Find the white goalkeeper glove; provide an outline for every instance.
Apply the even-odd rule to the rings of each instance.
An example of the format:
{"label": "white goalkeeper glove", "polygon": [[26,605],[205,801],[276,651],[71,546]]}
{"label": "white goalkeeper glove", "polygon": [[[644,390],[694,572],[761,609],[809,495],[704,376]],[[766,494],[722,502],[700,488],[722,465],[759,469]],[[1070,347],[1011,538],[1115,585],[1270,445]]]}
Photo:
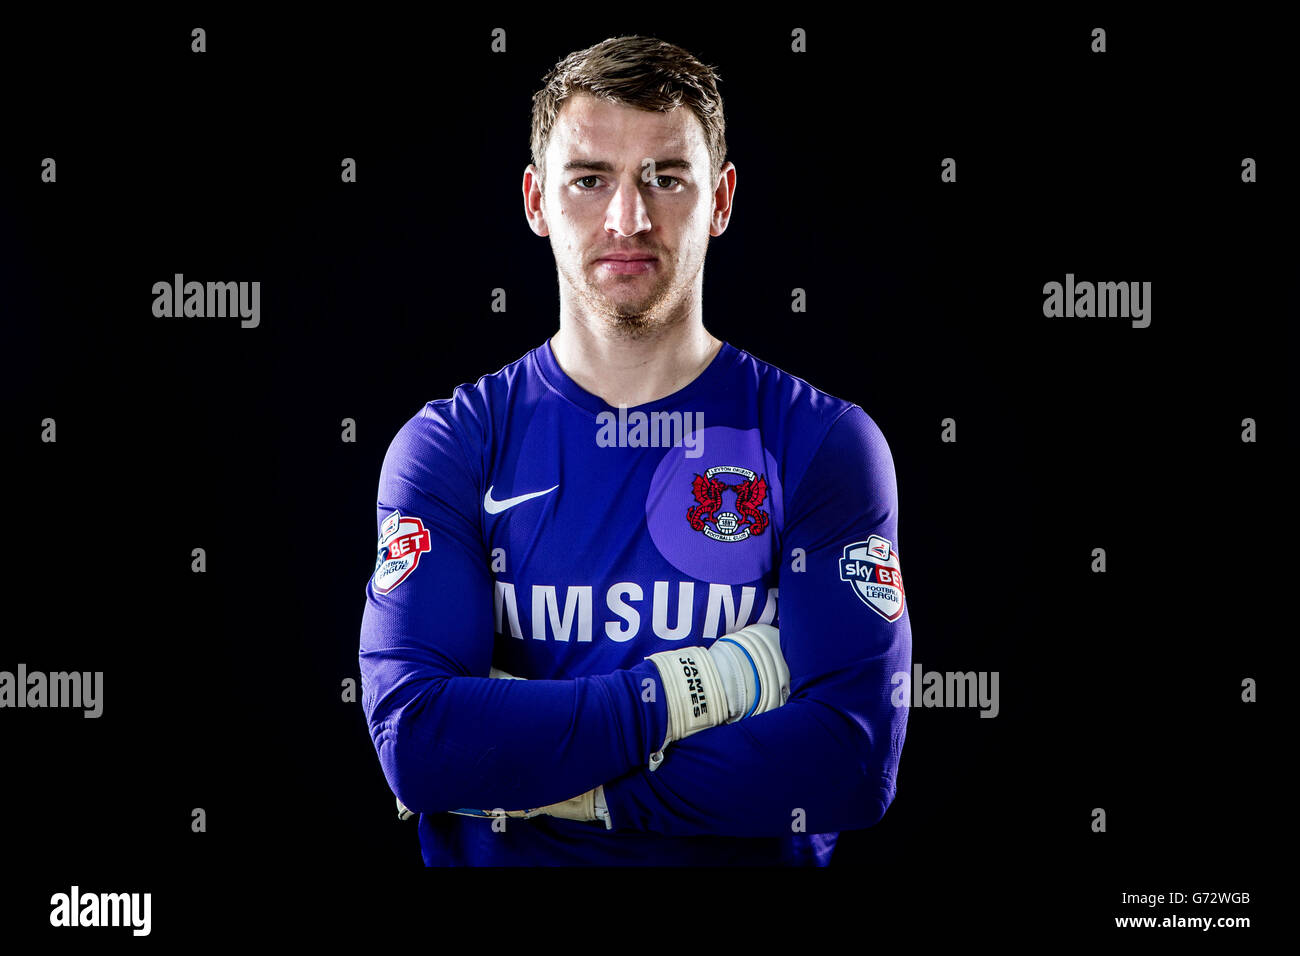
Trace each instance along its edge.
{"label": "white goalkeeper glove", "polygon": [[465,808],[449,811],[454,814],[489,819],[499,817],[529,819],[543,815],[585,822],[599,820],[603,821],[608,830],[611,826],[601,786],[574,798],[554,804],[530,810],[518,810],[508,811],[499,809],[490,811]]}
{"label": "white goalkeeper glove", "polygon": [[656,770],[663,760],[663,754],[668,745],[697,732],[780,707],[787,701],[790,690],[790,673],[781,651],[778,628],[765,624],[754,624],[717,639],[710,647],[696,646],[658,653],[645,658],[655,662],[664,685],[668,714],[668,729],[663,745],[650,759],[650,770]]}
{"label": "white goalkeeper glove", "polygon": [[[611,827],[602,786],[569,800],[528,811],[491,811],[463,808],[448,812],[455,814],[489,819],[498,816],[527,819],[541,815],[584,821],[602,820],[607,829]],[[413,819],[417,814],[406,808],[398,798],[396,802],[399,820]]]}

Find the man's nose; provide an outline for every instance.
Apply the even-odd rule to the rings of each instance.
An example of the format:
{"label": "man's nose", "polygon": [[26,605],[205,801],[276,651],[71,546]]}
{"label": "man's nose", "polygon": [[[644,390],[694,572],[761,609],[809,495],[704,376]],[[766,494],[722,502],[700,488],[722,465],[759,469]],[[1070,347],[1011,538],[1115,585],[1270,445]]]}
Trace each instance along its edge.
{"label": "man's nose", "polygon": [[647,231],[651,228],[648,209],[642,193],[640,180],[633,178],[625,178],[618,185],[607,209],[606,228],[622,236],[630,236]]}

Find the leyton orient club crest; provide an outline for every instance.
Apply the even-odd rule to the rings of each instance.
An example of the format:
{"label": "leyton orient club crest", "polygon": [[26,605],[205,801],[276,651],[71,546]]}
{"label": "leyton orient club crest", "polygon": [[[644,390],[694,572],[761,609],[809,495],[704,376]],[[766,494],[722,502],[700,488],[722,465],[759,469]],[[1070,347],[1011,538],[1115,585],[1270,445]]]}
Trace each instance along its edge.
{"label": "leyton orient club crest", "polygon": [[[741,467],[725,465],[710,468],[703,475],[695,474],[691,488],[698,504],[688,509],[687,520],[692,528],[715,540],[729,542],[741,541],[752,535],[761,535],[770,521],[769,514],[759,509],[766,499],[768,487],[765,477]],[[724,492],[735,492],[735,512],[722,510]],[[729,484],[713,476],[718,474],[736,474],[746,478],[741,483]]]}

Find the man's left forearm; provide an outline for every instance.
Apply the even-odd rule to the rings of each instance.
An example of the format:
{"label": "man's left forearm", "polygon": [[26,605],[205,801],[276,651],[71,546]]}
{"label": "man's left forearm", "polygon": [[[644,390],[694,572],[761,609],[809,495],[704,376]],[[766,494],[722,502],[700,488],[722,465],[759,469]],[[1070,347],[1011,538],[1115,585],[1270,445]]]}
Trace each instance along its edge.
{"label": "man's left forearm", "polygon": [[[673,745],[661,767],[653,772],[638,770],[606,783],[604,790],[613,829],[643,830],[678,836],[704,834],[746,837],[783,836],[795,832],[831,832],[869,827],[879,821],[893,798],[896,761],[889,759],[890,720],[901,719],[900,714],[885,715],[870,734],[845,713],[816,699],[792,699],[783,707],[742,722],[716,727]],[[886,742],[883,760],[873,749],[872,740]]]}

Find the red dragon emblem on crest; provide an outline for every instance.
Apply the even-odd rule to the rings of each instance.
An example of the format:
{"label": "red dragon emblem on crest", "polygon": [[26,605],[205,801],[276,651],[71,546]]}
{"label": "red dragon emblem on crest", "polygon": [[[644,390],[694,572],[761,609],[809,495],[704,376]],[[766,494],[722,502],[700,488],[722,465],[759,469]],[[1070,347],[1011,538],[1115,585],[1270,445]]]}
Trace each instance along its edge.
{"label": "red dragon emblem on crest", "polygon": [[[704,475],[696,474],[693,479],[692,490],[697,503],[687,510],[687,519],[692,529],[699,531],[716,540],[733,542],[753,535],[761,535],[768,526],[770,519],[768,512],[759,510],[769,492],[766,477],[736,466],[717,466],[706,471]],[[723,494],[727,491],[735,492],[737,514],[723,510]],[[739,474],[746,479],[734,485],[713,476],[720,473]]]}

